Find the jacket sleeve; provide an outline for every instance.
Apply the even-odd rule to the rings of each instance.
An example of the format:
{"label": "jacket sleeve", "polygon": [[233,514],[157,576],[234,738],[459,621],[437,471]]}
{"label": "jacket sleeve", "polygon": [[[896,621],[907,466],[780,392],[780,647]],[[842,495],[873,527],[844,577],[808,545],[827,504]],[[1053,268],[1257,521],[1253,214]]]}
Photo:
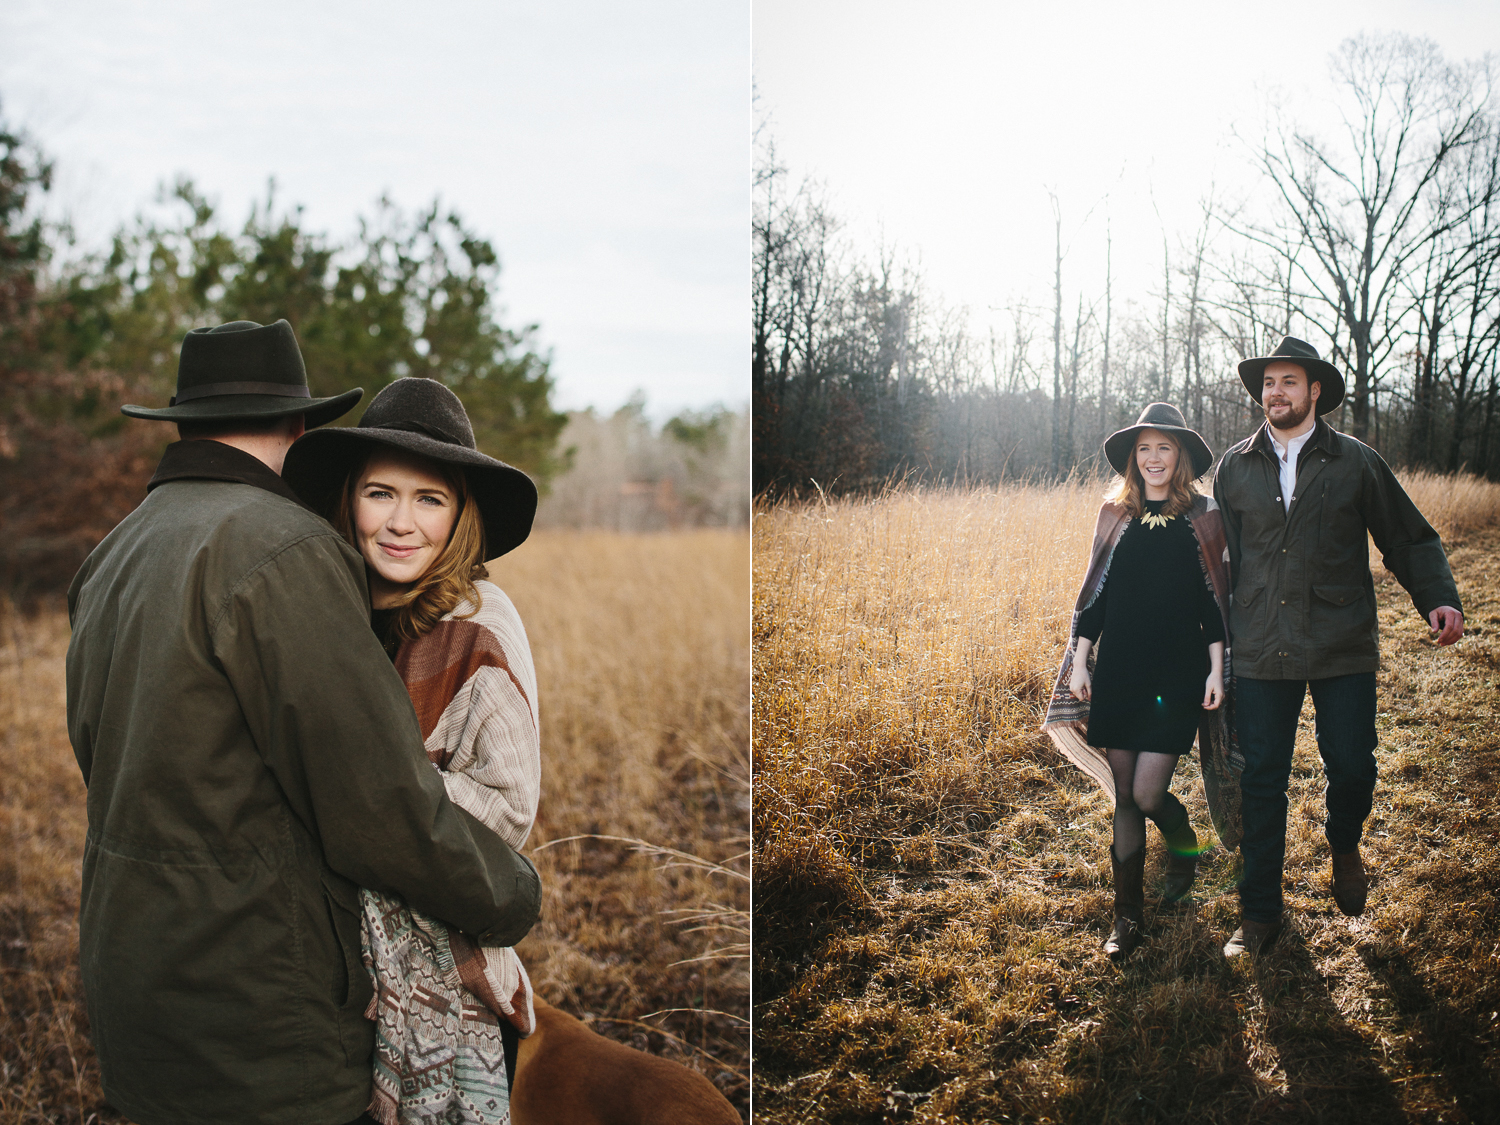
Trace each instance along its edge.
{"label": "jacket sleeve", "polygon": [[1410,595],[1417,611],[1424,619],[1439,606],[1461,607],[1455,582],[1439,536],[1406,493],[1388,465],[1374,450],[1363,450],[1365,461],[1361,486],[1361,513],[1384,563]]}
{"label": "jacket sleeve", "polygon": [[539,914],[540,886],[534,867],[496,835],[450,801],[439,774],[427,758],[409,695],[370,627],[362,560],[335,535],[306,536],[272,555],[236,584],[209,620],[214,651],[232,685],[257,748],[297,814],[322,845],[326,862],[335,872],[363,886],[402,896],[412,907],[492,943],[513,945],[528,932]]}

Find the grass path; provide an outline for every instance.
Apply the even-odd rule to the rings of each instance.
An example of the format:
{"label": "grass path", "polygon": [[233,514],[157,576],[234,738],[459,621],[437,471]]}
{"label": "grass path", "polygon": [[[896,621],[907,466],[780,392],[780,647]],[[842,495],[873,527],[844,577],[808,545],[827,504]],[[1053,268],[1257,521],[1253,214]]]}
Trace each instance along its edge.
{"label": "grass path", "polygon": [[[1291,781],[1286,889],[1292,928],[1258,964],[1226,963],[1218,951],[1237,922],[1237,853],[1211,852],[1190,900],[1174,909],[1158,905],[1163,852],[1153,828],[1148,861],[1147,944],[1120,970],[1101,955],[1111,903],[1106,864],[1110,805],[1034,731],[1048,678],[1011,671],[976,683],[970,724],[888,736],[851,718],[835,733],[808,725],[815,692],[849,679],[832,660],[806,658],[787,603],[763,592],[762,575],[784,564],[757,547],[755,736],[756,742],[755,1119],[772,1123],[895,1121],[1162,1122],[1480,1122],[1500,1120],[1500,728],[1495,707],[1500,677],[1500,529],[1491,523],[1449,538],[1449,552],[1467,613],[1468,635],[1456,649],[1435,650],[1399,585],[1377,566],[1383,657],[1379,681],[1380,781],[1363,848],[1376,878],[1365,917],[1345,919],[1331,901],[1318,760],[1309,707],[1304,713]],[[1208,821],[1195,768],[1185,759],[1173,784],[1203,833]],[[857,599],[842,629],[881,628],[870,605]],[[809,809],[792,833],[792,805]]]}

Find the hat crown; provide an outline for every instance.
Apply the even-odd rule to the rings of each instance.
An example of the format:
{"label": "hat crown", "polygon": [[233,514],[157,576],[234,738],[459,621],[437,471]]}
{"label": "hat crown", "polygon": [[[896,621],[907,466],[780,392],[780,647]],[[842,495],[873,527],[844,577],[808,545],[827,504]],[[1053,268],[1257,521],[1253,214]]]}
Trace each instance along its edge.
{"label": "hat crown", "polygon": [[289,396],[306,397],[308,384],[305,366],[291,325],[283,318],[263,326],[253,321],[238,321],[190,330],[183,339],[179,356],[177,385],[179,396],[200,387],[225,387],[224,394],[245,393],[276,393],[272,390],[259,389],[248,391],[236,388],[236,384],[285,385]]}
{"label": "hat crown", "polygon": [[423,377],[401,377],[386,386],[372,400],[359,424],[360,429],[372,428],[423,433],[438,441],[472,450],[477,448],[472,426],[457,395],[439,381]]}
{"label": "hat crown", "polygon": [[1317,361],[1321,362],[1321,357],[1315,348],[1305,341],[1288,335],[1283,337],[1282,341],[1273,352],[1270,358],[1277,359],[1301,359]]}
{"label": "hat crown", "polygon": [[1135,425],[1152,427],[1157,426],[1164,426],[1181,429],[1188,429],[1184,416],[1178,407],[1168,403],[1158,402],[1149,404],[1141,413]]}

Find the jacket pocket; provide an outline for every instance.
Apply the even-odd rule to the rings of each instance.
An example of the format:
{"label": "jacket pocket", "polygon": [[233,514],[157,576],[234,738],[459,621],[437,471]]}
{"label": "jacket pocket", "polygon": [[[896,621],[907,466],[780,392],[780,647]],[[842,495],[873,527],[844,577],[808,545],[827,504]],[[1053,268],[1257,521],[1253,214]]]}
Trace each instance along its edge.
{"label": "jacket pocket", "polygon": [[1378,652],[1378,630],[1372,593],[1361,585],[1317,584],[1312,587],[1307,640],[1310,657],[1319,665],[1329,661],[1374,660]]}
{"label": "jacket pocket", "polygon": [[1232,593],[1230,608],[1230,646],[1237,660],[1242,662],[1256,660],[1264,646],[1266,626],[1261,611],[1263,587],[1242,585]]}
{"label": "jacket pocket", "polygon": [[1312,589],[1314,596],[1333,606],[1344,606],[1361,604],[1364,599],[1365,592],[1363,587],[1358,585],[1315,585]]}
{"label": "jacket pocket", "polygon": [[322,890],[329,923],[334,935],[340,963],[334,974],[332,998],[336,1007],[343,1009],[358,1005],[361,1011],[367,1003],[370,990],[361,955],[361,911],[358,889],[340,878],[325,873],[322,879]]}

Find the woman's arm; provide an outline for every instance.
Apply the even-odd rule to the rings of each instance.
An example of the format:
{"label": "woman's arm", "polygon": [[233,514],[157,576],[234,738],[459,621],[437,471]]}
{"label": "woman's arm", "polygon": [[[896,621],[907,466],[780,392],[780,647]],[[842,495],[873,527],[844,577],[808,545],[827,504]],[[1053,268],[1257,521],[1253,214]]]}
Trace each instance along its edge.
{"label": "woman's arm", "polygon": [[1087,662],[1093,643],[1089,638],[1080,635],[1076,638],[1070,679],[1069,689],[1075,698],[1086,701],[1091,699],[1091,678]]}
{"label": "woman's arm", "polygon": [[1222,640],[1213,642],[1209,647],[1211,669],[1206,681],[1204,698],[1202,706],[1206,709],[1213,710],[1220,706],[1224,697],[1224,685],[1223,674],[1225,645]]}

